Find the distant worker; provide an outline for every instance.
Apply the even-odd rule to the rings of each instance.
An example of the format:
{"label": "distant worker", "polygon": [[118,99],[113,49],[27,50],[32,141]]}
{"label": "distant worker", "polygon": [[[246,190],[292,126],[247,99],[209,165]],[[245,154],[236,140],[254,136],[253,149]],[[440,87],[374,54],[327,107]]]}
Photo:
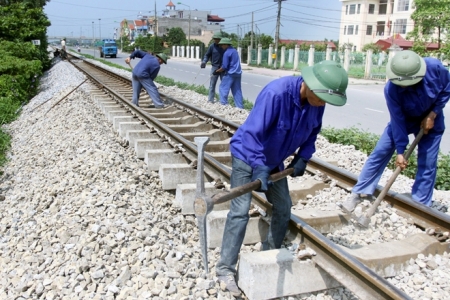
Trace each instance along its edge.
{"label": "distant worker", "polygon": [[161,99],[157,88],[154,81],[159,72],[161,63],[167,64],[167,56],[163,53],[159,53],[154,56],[147,52],[140,50],[135,50],[125,60],[126,64],[130,64],[130,61],[136,57],[141,59],[132,71],[132,82],[133,92],[132,103],[139,107],[139,99],[142,86],[145,89],[153,101],[155,108],[165,108],[164,104]]}
{"label": "distant worker", "polygon": [[432,58],[422,58],[413,51],[406,50],[398,53],[388,61],[386,68],[386,75],[389,80],[384,89],[385,96],[390,115],[390,120],[375,148],[365,163],[350,196],[342,205],[342,209],[347,213],[351,213],[360,202],[365,199],[371,199],[374,191],[386,167],[395,151],[397,152],[396,163],[403,171],[408,163],[404,157],[404,152],[409,141],[408,134],[417,135],[422,127],[425,133],[418,144],[418,152],[417,169],[411,195],[413,200],[427,206],[431,206],[437,171],[437,161],[440,143],[445,127],[443,109],[450,98],[450,82],[449,73],[438,59]]}
{"label": "distant worker", "polygon": [[66,51],[66,38],[63,38],[61,41],[61,49],[65,51]]}
{"label": "distant worker", "polygon": [[208,101],[214,103],[216,87],[217,82],[219,78],[222,80],[223,73],[215,74],[215,71],[221,67],[222,59],[224,51],[221,46],[218,45],[221,39],[221,33],[215,33],[212,38],[214,42],[210,46],[205,54],[201,64],[201,68],[205,68],[208,61],[211,60],[211,65],[212,65],[210,73],[210,81]]}
{"label": "distant worker", "polygon": [[[257,180],[261,182],[258,192],[264,192],[268,201],[272,204],[272,215],[268,234],[262,245],[263,250],[280,248],[285,237],[291,214],[291,202],[287,178],[271,183],[269,179],[270,174],[276,173],[285,169],[284,162],[291,154],[297,153],[287,168],[293,168],[292,177],[302,176],[310,159],[315,151],[315,142],[322,126],[322,121],[326,103],[337,106],[343,106],[347,101],[346,92],[348,81],[348,75],[341,65],[333,61],[323,61],[315,66],[302,68],[302,76],[289,76],[274,80],[265,86],[256,98],[255,104],[249,115],[233,136],[230,143],[230,150],[232,157],[231,189]],[[232,199],[224,230],[219,261],[216,266],[216,274],[220,282],[225,284],[228,291],[235,297],[241,294],[234,277],[240,249],[243,242],[247,226],[252,195],[248,193]]]}
{"label": "distant worker", "polygon": [[66,38],[63,38],[61,41],[61,57],[62,59],[66,59],[67,58],[66,45]]}
{"label": "distant worker", "polygon": [[222,105],[228,105],[228,95],[231,89],[234,98],[235,106],[238,108],[244,108],[243,103],[243,99],[241,87],[241,82],[242,72],[239,55],[235,48],[232,47],[232,41],[228,38],[222,38],[218,44],[224,49],[225,53],[224,51],[221,67],[214,73],[218,74],[223,73],[222,80],[219,89],[220,101]]}

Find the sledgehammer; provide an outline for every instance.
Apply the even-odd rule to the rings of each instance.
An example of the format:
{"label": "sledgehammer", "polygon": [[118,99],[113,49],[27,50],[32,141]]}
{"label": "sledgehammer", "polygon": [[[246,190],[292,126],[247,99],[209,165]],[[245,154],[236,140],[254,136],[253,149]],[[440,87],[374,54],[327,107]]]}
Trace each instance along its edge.
{"label": "sledgehammer", "polygon": [[[362,226],[366,228],[368,227],[371,218],[375,212],[381,202],[384,198],[397,177],[401,173],[401,169],[398,165],[391,177],[371,207],[367,210],[365,214],[361,215],[358,219],[357,223]],[[424,132],[422,127],[421,129],[411,145],[403,157],[408,160],[411,154],[422,137]]]}
{"label": "sledgehammer", "polygon": [[[194,211],[197,221],[200,237],[200,243],[203,259],[204,268],[207,273],[209,272],[208,264],[207,249],[206,220],[207,216],[212,210],[215,204],[219,204],[233,199],[239,196],[255,190],[259,188],[262,183],[258,180],[257,180],[241,186],[233,188],[228,191],[219,193],[209,197],[205,194],[204,173],[204,155],[205,147],[209,141],[209,137],[195,137],[194,140],[197,145],[198,157],[197,163],[196,196],[194,203]],[[286,177],[291,174],[294,170],[292,167],[285,170],[269,176],[270,181],[274,182]]]}

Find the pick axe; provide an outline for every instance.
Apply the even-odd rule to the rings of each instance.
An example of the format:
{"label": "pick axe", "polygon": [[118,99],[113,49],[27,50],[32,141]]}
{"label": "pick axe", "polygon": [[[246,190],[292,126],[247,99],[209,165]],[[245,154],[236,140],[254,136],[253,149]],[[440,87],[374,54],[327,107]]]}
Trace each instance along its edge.
{"label": "pick axe", "polygon": [[[212,211],[215,204],[219,204],[233,199],[237,197],[255,190],[259,188],[262,183],[258,180],[254,181],[238,187],[233,188],[228,191],[219,193],[209,198],[205,193],[204,174],[204,155],[205,147],[209,141],[209,137],[195,137],[194,140],[197,145],[198,157],[197,163],[196,198],[194,202],[194,211],[197,221],[200,237],[200,243],[203,259],[204,268],[207,273],[209,273],[207,251],[207,242],[206,225],[207,215]],[[291,174],[294,170],[293,168],[288,168],[283,171],[273,174],[269,178],[270,181],[274,182],[286,177]]]}
{"label": "pick axe", "polygon": [[[398,165],[391,177],[371,207],[363,214],[358,218],[357,223],[363,227],[367,228],[370,222],[370,220],[373,215],[381,202],[384,198],[397,177],[401,173],[401,169]],[[408,160],[411,154],[422,137],[424,133],[422,127],[421,129],[411,145],[403,157]]]}

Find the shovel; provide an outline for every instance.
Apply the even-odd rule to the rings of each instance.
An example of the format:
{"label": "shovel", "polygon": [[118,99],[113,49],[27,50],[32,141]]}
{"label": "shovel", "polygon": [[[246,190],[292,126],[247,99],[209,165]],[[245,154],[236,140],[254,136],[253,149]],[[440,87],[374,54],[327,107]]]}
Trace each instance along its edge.
{"label": "shovel", "polygon": [[[381,202],[384,198],[387,193],[397,177],[401,173],[401,169],[398,165],[391,177],[371,207],[362,215],[358,218],[357,223],[363,227],[367,228],[370,223],[370,220],[373,215]],[[423,135],[423,127],[421,129],[413,142],[409,148],[404,156],[405,159],[408,160],[411,154],[422,137]]]}
{"label": "shovel", "polygon": [[[206,225],[207,215],[212,211],[215,204],[219,204],[233,199],[239,196],[255,190],[259,188],[262,183],[258,180],[254,181],[238,187],[233,188],[228,191],[219,193],[209,198],[205,193],[204,174],[204,155],[205,147],[209,141],[209,137],[195,137],[194,140],[197,145],[198,157],[197,164],[196,197],[194,204],[194,211],[197,221],[200,237],[200,245],[202,253],[204,268],[207,274],[209,272],[207,252],[207,242]],[[292,167],[285,170],[269,176],[270,181],[274,182],[286,177],[291,174],[294,170]]]}

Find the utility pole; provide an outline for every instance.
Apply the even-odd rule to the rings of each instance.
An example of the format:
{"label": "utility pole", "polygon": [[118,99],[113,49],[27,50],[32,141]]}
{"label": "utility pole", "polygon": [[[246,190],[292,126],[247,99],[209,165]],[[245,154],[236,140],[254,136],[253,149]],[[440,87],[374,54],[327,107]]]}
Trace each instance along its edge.
{"label": "utility pole", "polygon": [[252,20],[251,25],[252,23],[251,32],[251,47],[253,50],[253,32],[254,28],[253,30],[254,17],[254,13],[252,11]]}
{"label": "utility pole", "polygon": [[95,58],[95,46],[94,42],[95,38],[94,33],[94,21],[92,21],[92,30],[93,36],[92,43],[94,54],[94,60]]}
{"label": "utility pole", "polygon": [[156,0],[154,6],[155,10],[154,19],[153,29],[154,33],[154,37],[153,50],[154,54],[156,54],[156,41],[157,33],[157,29],[156,25],[157,27],[156,12]]}
{"label": "utility pole", "polygon": [[278,48],[279,35],[280,25],[281,4],[281,1],[283,0],[277,0],[278,1],[278,5],[277,22],[276,27],[275,44],[275,48],[274,52],[275,54],[274,67],[276,70],[277,66]]}
{"label": "utility pole", "polygon": [[240,46],[240,42],[239,29],[240,25],[238,23],[237,28],[237,33],[238,45],[238,49]]}

